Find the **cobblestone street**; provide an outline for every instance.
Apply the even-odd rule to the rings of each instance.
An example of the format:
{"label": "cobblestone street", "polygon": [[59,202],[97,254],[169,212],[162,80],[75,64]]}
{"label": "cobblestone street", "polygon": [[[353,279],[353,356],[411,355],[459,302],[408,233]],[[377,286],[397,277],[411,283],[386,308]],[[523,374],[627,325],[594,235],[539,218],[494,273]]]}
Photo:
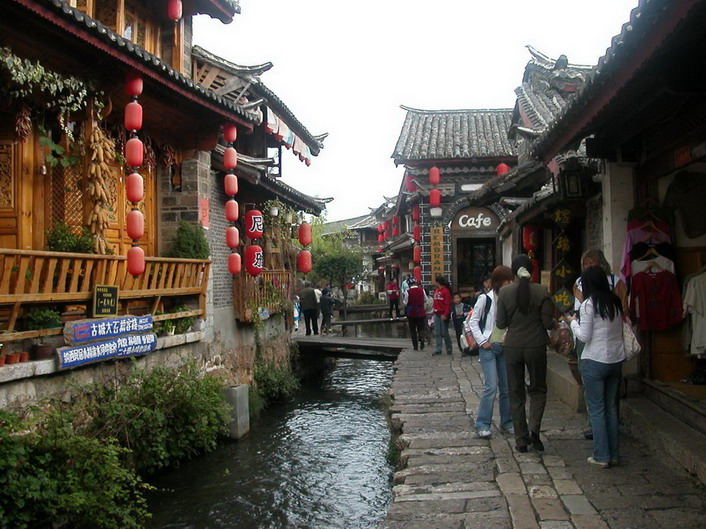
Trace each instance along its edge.
{"label": "cobblestone street", "polygon": [[392,422],[400,431],[402,469],[394,475],[394,498],[380,527],[384,529],[471,529],[607,529],[703,529],[706,525],[706,490],[693,477],[626,435],[621,435],[622,465],[605,470],[588,465],[585,460],[591,453],[591,441],[584,440],[582,433],[587,416],[573,412],[550,394],[541,432],[546,449],[543,455],[532,451],[522,454],[514,451],[514,439],[494,430],[492,440],[479,439],[475,433],[474,418],[483,385],[478,357],[432,356],[428,353],[406,350],[399,355],[392,387]]}

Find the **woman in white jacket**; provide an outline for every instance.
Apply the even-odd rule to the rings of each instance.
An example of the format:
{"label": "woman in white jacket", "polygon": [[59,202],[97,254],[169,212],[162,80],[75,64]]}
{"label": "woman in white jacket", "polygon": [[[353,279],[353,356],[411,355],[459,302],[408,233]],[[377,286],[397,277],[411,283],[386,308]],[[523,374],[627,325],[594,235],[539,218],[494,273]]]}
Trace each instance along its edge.
{"label": "woman in white jacket", "polygon": [[490,438],[493,409],[496,395],[499,391],[500,424],[502,429],[509,433],[514,433],[509,398],[506,365],[502,342],[505,331],[497,328],[495,324],[497,294],[500,288],[511,283],[513,279],[513,274],[511,268],[504,266],[497,266],[491,274],[492,288],[489,292],[479,295],[470,318],[470,327],[474,338],[479,347],[479,357],[483,372],[484,382],[484,388],[479,405],[475,425],[480,438]]}

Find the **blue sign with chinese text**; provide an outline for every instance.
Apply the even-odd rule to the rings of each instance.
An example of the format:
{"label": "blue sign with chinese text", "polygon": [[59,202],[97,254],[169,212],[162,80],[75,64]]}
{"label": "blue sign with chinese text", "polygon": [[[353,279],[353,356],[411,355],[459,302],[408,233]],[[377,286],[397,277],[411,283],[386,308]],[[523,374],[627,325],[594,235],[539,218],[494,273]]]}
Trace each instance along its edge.
{"label": "blue sign with chinese text", "polygon": [[60,369],[65,369],[105,360],[122,358],[149,353],[156,349],[157,337],[155,333],[148,333],[125,336],[101,342],[72,347],[65,347],[57,349]]}
{"label": "blue sign with chinese text", "polygon": [[137,333],[149,331],[153,330],[153,322],[151,314],[144,316],[126,316],[115,318],[102,318],[98,320],[85,320],[67,323],[65,328],[64,337],[66,342],[70,344],[75,344],[108,339],[133,333]]}

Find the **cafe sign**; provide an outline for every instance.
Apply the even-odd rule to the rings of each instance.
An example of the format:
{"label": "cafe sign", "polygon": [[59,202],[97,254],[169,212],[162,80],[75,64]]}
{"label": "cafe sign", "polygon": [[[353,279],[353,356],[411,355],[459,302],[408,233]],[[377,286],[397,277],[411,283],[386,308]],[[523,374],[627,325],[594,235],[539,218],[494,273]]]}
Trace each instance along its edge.
{"label": "cafe sign", "polygon": [[462,210],[456,215],[452,224],[452,230],[455,232],[463,232],[467,234],[475,232],[488,233],[495,233],[500,225],[500,221],[496,214],[487,208],[479,207],[470,207]]}

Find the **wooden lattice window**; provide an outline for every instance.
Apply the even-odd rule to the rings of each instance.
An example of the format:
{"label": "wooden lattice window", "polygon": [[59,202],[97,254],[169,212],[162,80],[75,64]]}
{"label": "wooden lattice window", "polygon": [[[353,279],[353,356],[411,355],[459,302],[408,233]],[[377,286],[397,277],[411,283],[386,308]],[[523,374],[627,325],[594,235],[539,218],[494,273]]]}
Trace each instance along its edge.
{"label": "wooden lattice window", "polygon": [[122,36],[148,51],[149,53],[159,54],[159,28],[154,25],[150,20],[148,11],[139,3],[134,0],[127,0],[125,3],[125,9],[124,22]]}
{"label": "wooden lattice window", "polygon": [[13,144],[10,142],[0,142],[0,209],[14,209],[15,203],[15,190],[14,182],[15,162],[13,152]]}
{"label": "wooden lattice window", "polygon": [[84,198],[81,184],[83,177],[80,164],[71,166],[65,167],[58,165],[51,169],[51,219],[53,224],[63,222],[77,235],[81,234],[84,223]]}
{"label": "wooden lattice window", "polygon": [[95,7],[95,18],[107,27],[114,31],[116,31],[118,11],[118,1],[99,1]]}

